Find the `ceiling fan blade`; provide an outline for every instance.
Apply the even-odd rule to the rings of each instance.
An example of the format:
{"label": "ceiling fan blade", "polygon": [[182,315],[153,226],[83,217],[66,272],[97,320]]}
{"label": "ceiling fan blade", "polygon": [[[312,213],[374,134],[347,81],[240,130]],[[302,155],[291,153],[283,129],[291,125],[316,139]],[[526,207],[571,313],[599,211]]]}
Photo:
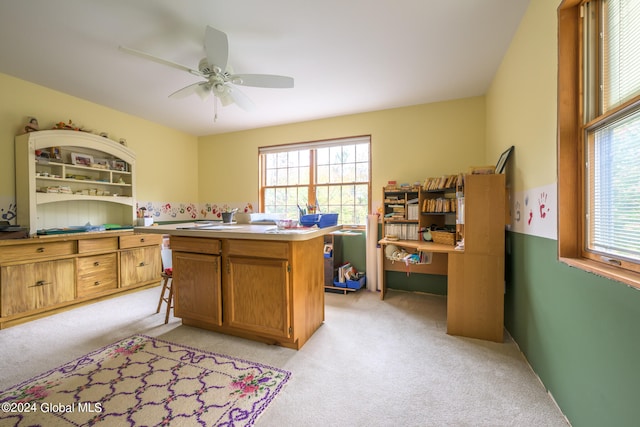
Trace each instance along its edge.
{"label": "ceiling fan blade", "polygon": [[292,77],[276,75],[258,74],[236,74],[229,77],[232,83],[245,86],[268,88],[294,88],[294,80]]}
{"label": "ceiling fan blade", "polygon": [[178,99],[182,99],[189,96],[193,94],[199,95],[202,100],[206,100],[211,92],[209,85],[209,83],[205,81],[206,82],[198,82],[187,86],[169,95],[170,98]]}
{"label": "ceiling fan blade", "polygon": [[122,46],[119,46],[119,49],[124,52],[146,59],[181,70],[186,71],[192,74],[202,77],[206,77],[201,72],[177,63],[160,58],[138,50]]}
{"label": "ceiling fan blade", "polygon": [[235,104],[246,111],[251,111],[255,109],[255,105],[251,99],[246,95],[238,89],[230,85],[225,85],[227,94],[229,95]]}
{"label": "ceiling fan blade", "polygon": [[223,71],[226,69],[228,58],[228,42],[227,35],[223,32],[207,25],[204,44],[207,58],[209,65],[217,67]]}

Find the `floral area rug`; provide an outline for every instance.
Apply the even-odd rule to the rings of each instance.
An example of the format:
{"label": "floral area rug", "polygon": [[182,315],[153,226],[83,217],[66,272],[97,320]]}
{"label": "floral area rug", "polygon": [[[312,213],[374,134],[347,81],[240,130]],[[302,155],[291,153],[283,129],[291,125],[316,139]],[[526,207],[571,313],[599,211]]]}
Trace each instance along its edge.
{"label": "floral area rug", "polygon": [[251,426],[286,384],[291,374],[281,369],[183,346],[142,335],[136,335],[93,352],[55,369],[37,376],[0,393],[0,426],[89,426],[93,425],[114,426]]}

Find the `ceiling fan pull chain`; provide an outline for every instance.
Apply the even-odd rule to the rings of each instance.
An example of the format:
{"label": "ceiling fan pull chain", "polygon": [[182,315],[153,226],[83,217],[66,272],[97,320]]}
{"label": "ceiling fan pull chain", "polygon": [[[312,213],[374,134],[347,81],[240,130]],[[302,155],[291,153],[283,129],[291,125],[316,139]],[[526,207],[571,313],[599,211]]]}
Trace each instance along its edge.
{"label": "ceiling fan pull chain", "polygon": [[218,109],[218,100],[217,96],[214,96],[214,122],[216,122],[218,117],[218,113],[217,115]]}

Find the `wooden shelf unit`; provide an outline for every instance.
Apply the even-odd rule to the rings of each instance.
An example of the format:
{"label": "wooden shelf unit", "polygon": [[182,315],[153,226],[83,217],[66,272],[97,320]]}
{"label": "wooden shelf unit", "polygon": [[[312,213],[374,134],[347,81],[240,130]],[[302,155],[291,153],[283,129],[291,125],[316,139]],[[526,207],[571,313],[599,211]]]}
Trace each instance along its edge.
{"label": "wooden shelf unit", "polygon": [[[384,252],[385,246],[391,244],[414,251],[434,252],[432,264],[411,266],[411,272],[448,275],[447,318],[447,330],[449,334],[502,342],[504,330],[504,264],[505,214],[506,210],[505,195],[505,176],[501,174],[473,175],[464,175],[464,189],[458,189],[459,195],[464,198],[464,209],[456,208],[456,220],[460,237],[464,240],[464,248],[458,250],[452,245],[440,245],[429,242],[405,240],[394,241],[384,238],[380,240]],[[384,270],[389,271],[401,271],[405,267],[389,261],[385,258]],[[384,275],[381,279],[381,299],[385,296],[386,288]]]}

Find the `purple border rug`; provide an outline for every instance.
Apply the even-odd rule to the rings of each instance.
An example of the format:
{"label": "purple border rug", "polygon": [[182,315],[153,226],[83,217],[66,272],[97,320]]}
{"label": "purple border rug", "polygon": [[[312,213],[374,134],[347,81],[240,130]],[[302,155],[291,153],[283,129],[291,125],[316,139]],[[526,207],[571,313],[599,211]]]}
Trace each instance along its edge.
{"label": "purple border rug", "polygon": [[143,335],[135,335],[81,357],[60,367],[34,377],[0,393],[0,425],[30,426],[141,425],[151,426],[172,425],[232,426],[251,426],[277,395],[290,378],[291,372],[257,363],[183,346]]}

